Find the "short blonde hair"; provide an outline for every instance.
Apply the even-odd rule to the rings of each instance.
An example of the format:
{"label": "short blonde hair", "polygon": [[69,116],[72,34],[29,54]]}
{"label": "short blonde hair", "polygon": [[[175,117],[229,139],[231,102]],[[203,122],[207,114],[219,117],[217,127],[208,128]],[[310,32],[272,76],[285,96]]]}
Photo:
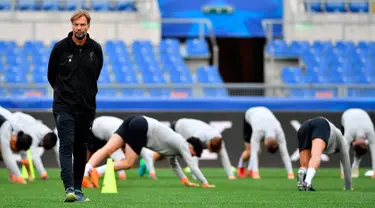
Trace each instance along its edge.
{"label": "short blonde hair", "polygon": [[87,20],[87,23],[90,24],[91,18],[90,14],[86,11],[82,10],[77,10],[79,11],[74,12],[70,19],[71,23],[72,23],[78,19],[84,16]]}

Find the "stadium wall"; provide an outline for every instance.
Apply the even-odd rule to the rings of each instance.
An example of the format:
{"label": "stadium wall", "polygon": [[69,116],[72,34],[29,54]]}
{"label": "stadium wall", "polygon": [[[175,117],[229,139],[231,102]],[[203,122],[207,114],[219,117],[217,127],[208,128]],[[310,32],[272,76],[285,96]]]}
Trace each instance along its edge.
{"label": "stadium wall", "polygon": [[[90,12],[92,20],[89,32],[90,36],[98,42],[103,43],[107,40],[122,40],[128,43],[141,39],[148,40],[155,44],[159,44],[161,37],[161,24],[160,13],[158,11],[150,11],[148,17],[137,12]],[[25,11],[21,12],[8,12],[4,11],[0,13],[0,28],[6,28],[7,32],[0,33],[0,40],[15,40],[21,44],[27,40],[40,40],[48,43],[65,38],[71,30],[70,18],[73,12],[29,12]]]}
{"label": "stadium wall", "polygon": [[[119,111],[115,112],[98,112],[97,116],[107,115],[121,118],[125,118],[129,115],[134,113],[139,114],[143,114],[155,118],[168,125],[173,121],[179,118],[186,117],[200,119],[207,122],[215,128],[222,132],[225,143],[232,165],[236,166],[241,153],[244,147],[243,140],[243,124],[244,112],[217,111],[215,112],[202,112],[194,111],[190,112],[182,111],[172,112],[168,111],[152,112],[145,113],[141,111],[135,112],[130,112]],[[298,155],[294,155],[298,152],[297,147],[297,134],[298,124],[302,124],[302,122],[310,118],[318,116],[324,116],[329,119],[333,123],[339,127],[341,119],[342,112],[318,111],[313,112],[293,111],[274,111],[275,115],[280,121],[285,132],[288,145],[288,150],[293,162],[293,167],[298,167]],[[260,160],[260,167],[284,167],[280,157],[279,152],[273,155],[269,153],[263,148]],[[221,167],[217,154],[205,151],[201,159],[200,163],[202,167]],[[51,128],[55,127],[53,117],[51,112],[47,112],[25,111],[40,120]],[[57,167],[56,160],[53,152],[51,151],[44,153],[41,147],[42,160],[47,167]],[[322,162],[322,167],[339,167],[339,154],[329,156],[329,162]],[[366,154],[361,164],[361,167],[370,167],[371,163],[369,154]],[[168,167],[166,160],[157,162],[156,167]],[[370,117],[375,117],[375,111],[370,113]]]}

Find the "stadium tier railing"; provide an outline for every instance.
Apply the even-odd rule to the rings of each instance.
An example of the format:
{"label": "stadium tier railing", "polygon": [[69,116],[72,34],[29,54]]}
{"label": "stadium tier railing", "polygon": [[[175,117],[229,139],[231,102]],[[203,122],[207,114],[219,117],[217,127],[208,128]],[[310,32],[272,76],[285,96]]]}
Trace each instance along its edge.
{"label": "stadium tier railing", "polygon": [[[317,85],[307,84],[277,84],[231,83],[217,84],[209,83],[196,83],[194,84],[99,84],[99,92],[98,97],[110,97],[120,99],[127,99],[130,97],[136,97],[138,98],[147,97],[167,99],[178,99],[201,98],[210,98],[214,97],[219,98],[250,97],[286,98],[285,97],[291,98],[296,97],[291,92],[296,90],[304,92],[304,96],[299,95],[298,97],[302,99],[329,98],[340,98],[361,97],[365,98],[374,97],[375,93],[365,96],[361,95],[363,91],[375,91],[375,85],[347,84],[343,84],[339,85],[335,84],[321,84]],[[2,94],[0,97],[43,97],[44,95],[36,93],[32,93],[34,88],[36,92],[43,90],[47,92],[47,97],[52,97],[53,92],[49,85],[41,84],[9,84],[1,83],[0,88],[4,91],[10,91],[13,89],[27,89],[28,93],[21,95],[6,95]],[[145,94],[121,95],[121,91],[126,89],[133,90],[142,90],[142,92],[146,92],[151,89],[169,89],[170,94],[159,96],[153,96]],[[116,90],[117,95],[112,93],[105,95],[100,93],[100,91],[105,89],[111,89]],[[220,93],[208,92],[205,92],[211,90],[221,91]],[[356,91],[356,93],[349,93],[349,91]],[[191,91],[190,95],[185,91]]]}
{"label": "stadium tier railing", "polygon": [[[98,97],[96,100],[98,111],[113,111],[117,112],[122,111],[151,112],[159,112],[182,111],[187,113],[192,111],[215,112],[227,112],[238,111],[245,112],[249,107],[260,106],[264,106],[272,110],[285,111],[336,111],[343,111],[352,108],[360,108],[371,111],[375,111],[375,98],[355,98],[317,99],[285,98],[271,98],[249,97],[234,97],[202,98],[172,99],[158,98],[144,98],[130,97],[121,99],[109,97]],[[52,97],[47,97],[36,98],[30,97],[14,97],[8,98],[4,97],[0,97],[0,106],[10,109],[37,110],[49,111],[52,107]],[[219,118],[224,120],[225,117]]]}

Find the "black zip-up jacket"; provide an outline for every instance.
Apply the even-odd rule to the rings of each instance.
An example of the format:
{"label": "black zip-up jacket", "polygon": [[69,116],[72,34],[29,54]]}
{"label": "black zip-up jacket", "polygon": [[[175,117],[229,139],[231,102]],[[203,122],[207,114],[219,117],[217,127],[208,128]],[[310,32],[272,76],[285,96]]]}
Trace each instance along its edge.
{"label": "black zip-up jacket", "polygon": [[103,64],[103,55],[101,46],[87,35],[85,44],[81,46],[75,44],[72,39],[73,32],[70,32],[66,38],[56,43],[52,50],[49,61],[48,68],[48,80],[51,86],[54,90],[54,95],[53,108],[67,108],[77,112],[96,112],[96,95],[98,91],[97,83]]}

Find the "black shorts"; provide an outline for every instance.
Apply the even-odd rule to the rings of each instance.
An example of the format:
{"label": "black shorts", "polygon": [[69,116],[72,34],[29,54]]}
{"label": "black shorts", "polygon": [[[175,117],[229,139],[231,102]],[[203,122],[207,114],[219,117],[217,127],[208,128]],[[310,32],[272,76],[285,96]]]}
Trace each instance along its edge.
{"label": "black shorts", "polygon": [[0,127],[8,120],[4,119],[6,118],[0,115]]}
{"label": "black shorts", "polygon": [[345,132],[345,129],[343,125],[340,126],[340,130],[342,134],[343,136]]}
{"label": "black shorts", "polygon": [[301,152],[302,150],[309,149],[311,150],[312,146],[312,140],[316,138],[321,138],[327,145],[330,135],[330,130],[331,132],[330,126],[327,120],[323,119],[325,118],[316,117],[311,119],[304,122],[299,129],[297,134],[298,138],[299,151]]}
{"label": "black shorts", "polygon": [[107,141],[102,140],[98,138],[93,134],[91,130],[90,129],[88,139],[88,143],[87,147],[89,152],[93,153],[97,151],[102,148],[102,147],[106,145]]}
{"label": "black shorts", "polygon": [[252,129],[251,125],[247,122],[245,118],[243,120],[243,137],[245,142],[250,143],[250,141],[252,134]]}
{"label": "black shorts", "polygon": [[172,130],[175,131],[175,127],[177,120],[176,120],[172,122],[171,127]]}
{"label": "black shorts", "polygon": [[147,120],[142,116],[138,115],[133,115],[128,117],[127,117],[118,129],[117,129],[115,133],[122,137],[122,138],[126,144],[130,146],[136,154],[140,155],[142,148],[146,146],[148,138],[147,139],[148,124]]}

